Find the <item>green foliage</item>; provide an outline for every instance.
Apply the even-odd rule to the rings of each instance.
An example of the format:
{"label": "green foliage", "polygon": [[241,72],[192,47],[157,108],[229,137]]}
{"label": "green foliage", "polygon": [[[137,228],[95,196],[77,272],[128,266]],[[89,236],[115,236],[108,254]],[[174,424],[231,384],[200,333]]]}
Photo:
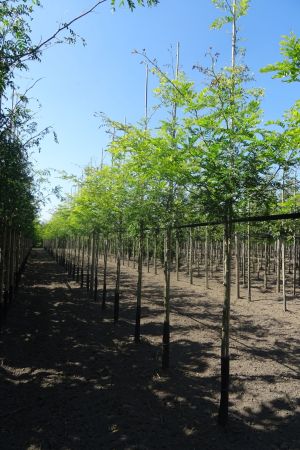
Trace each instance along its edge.
{"label": "green foliage", "polygon": [[[233,64],[220,70],[216,70],[216,60],[212,58],[211,68],[198,68],[204,76],[205,87],[199,91],[189,79],[180,71],[175,78],[162,71],[154,61],[152,72],[158,77],[158,85],[154,92],[160,103],[168,112],[155,131],[140,125],[124,124],[102,116],[103,121],[113,139],[106,150],[111,154],[112,167],[88,168],[76,194],[60,207],[46,227],[47,235],[62,237],[72,233],[88,234],[95,230],[106,235],[124,230],[137,234],[142,224],[146,228],[156,229],[180,223],[250,214],[268,214],[298,207],[298,194],[291,175],[299,165],[299,134],[300,106],[298,102],[278,121],[263,125],[263,112],[261,106],[264,91],[259,88],[248,88],[247,82],[252,81],[246,66]],[[216,6],[226,11],[226,15],[219,24],[228,23],[246,14],[249,6],[249,1],[213,0]],[[267,232],[278,233],[276,225],[263,228]],[[150,60],[145,53],[140,53],[150,65]],[[241,225],[238,230],[243,232],[245,226]],[[284,189],[284,201],[280,200]]]}
{"label": "green foliage", "polygon": [[38,220],[34,220],[33,225],[33,247],[42,247],[43,243],[43,231],[44,225],[39,222]]}
{"label": "green foliage", "polygon": [[[158,4],[159,2],[159,0],[136,0],[119,0],[119,4],[120,6],[124,6],[126,4],[132,12],[135,9],[136,5],[143,6],[147,5],[148,6],[154,6]],[[111,0],[111,4],[113,8],[115,8],[116,0]]]}
{"label": "green foliage", "polygon": [[283,60],[274,64],[270,64],[260,70],[264,73],[269,72],[275,72],[272,78],[279,78],[288,83],[293,82],[300,82],[300,39],[293,32],[288,36],[283,36],[283,39],[280,43],[280,52],[283,56]]}
{"label": "green foliage", "polygon": [[211,25],[211,29],[221,29],[225,25],[231,23],[235,20],[247,14],[250,4],[250,0],[211,0],[215,7],[224,11],[225,12],[225,16],[215,19]]}

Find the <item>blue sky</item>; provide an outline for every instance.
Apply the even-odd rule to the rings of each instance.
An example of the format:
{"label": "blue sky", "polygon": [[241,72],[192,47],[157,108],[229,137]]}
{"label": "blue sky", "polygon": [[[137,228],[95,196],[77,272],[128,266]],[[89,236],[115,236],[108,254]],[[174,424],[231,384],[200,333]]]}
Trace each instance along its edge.
{"label": "blue sky", "polygon": [[[174,49],[178,40],[181,48],[181,67],[201,88],[201,75],[191,68],[196,64],[209,65],[205,54],[210,47],[221,55],[220,63],[226,65],[230,63],[230,30],[213,31],[209,29],[211,22],[221,13],[207,0],[162,0],[156,8],[138,8],[132,13],[124,8],[118,9],[113,14],[108,3],[99,7],[97,11],[73,26],[74,30],[87,40],[87,46],[83,47],[79,42],[76,46],[58,45],[45,51],[41,63],[31,62],[30,69],[19,81],[22,86],[29,86],[35,79],[43,78],[32,92],[32,96],[38,98],[43,107],[38,112],[37,119],[41,128],[52,125],[58,136],[59,145],[48,136],[42,144],[42,151],[33,155],[35,166],[39,168],[52,168],[80,175],[84,166],[99,163],[102,149],[107,145],[107,134],[93,113],[101,111],[116,120],[134,123],[142,117],[144,112],[144,95],[145,69],[139,56],[132,54],[133,49],[145,49],[151,58],[156,58],[161,66],[171,63],[171,45]],[[259,74],[261,66],[280,60],[279,43],[281,36],[292,31],[300,36],[300,0],[252,0],[248,16],[240,20],[241,45],[247,49],[245,61],[253,73],[257,86],[265,88],[266,93],[264,102],[265,120],[278,118],[299,96],[299,87],[272,80],[270,74]],[[35,42],[49,36],[61,22],[65,22],[88,8],[94,2],[83,0],[44,0],[44,6],[36,12],[31,25]],[[42,211],[42,218],[46,220],[56,203],[55,199]],[[71,184],[62,183],[64,188],[69,194],[72,188]],[[55,174],[51,180],[52,184],[62,184]],[[150,89],[156,86],[156,80],[150,76]]]}

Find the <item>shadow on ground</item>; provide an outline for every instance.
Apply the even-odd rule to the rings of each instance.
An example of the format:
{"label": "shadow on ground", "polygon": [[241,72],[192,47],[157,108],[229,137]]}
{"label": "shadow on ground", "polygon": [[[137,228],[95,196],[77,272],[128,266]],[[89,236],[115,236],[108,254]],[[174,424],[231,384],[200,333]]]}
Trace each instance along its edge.
{"label": "shadow on ground", "polygon": [[[0,448],[4,450],[17,449],[43,450],[150,449],[244,449],[285,449],[300,450],[299,413],[299,400],[292,412],[290,402],[281,397],[261,406],[258,411],[248,404],[242,412],[232,409],[229,425],[224,429],[216,425],[219,382],[219,370],[214,340],[192,342],[187,338],[192,325],[183,321],[177,325],[181,335],[172,344],[172,366],[168,374],[160,371],[160,346],[152,340],[161,335],[162,327],[158,319],[161,313],[160,290],[154,287],[148,290],[148,295],[158,302],[155,308],[145,305],[142,313],[150,319],[144,323],[142,328],[145,338],[139,346],[133,343],[134,304],[122,299],[120,324],[114,325],[111,319],[111,301],[105,313],[101,312],[100,304],[88,299],[84,290],[72,285],[72,290],[67,285],[65,272],[42,250],[34,250],[28,264],[19,294],[9,313],[6,326],[1,335],[0,350],[0,375],[1,421]],[[204,303],[196,318],[200,321],[217,321],[216,313],[209,314]],[[233,383],[234,396],[242,395],[245,382],[241,379]],[[178,290],[176,307],[179,313],[185,301]],[[130,279],[125,277],[124,282],[134,292]],[[208,370],[213,358],[215,370]],[[271,384],[277,381],[271,377],[265,381]]]}

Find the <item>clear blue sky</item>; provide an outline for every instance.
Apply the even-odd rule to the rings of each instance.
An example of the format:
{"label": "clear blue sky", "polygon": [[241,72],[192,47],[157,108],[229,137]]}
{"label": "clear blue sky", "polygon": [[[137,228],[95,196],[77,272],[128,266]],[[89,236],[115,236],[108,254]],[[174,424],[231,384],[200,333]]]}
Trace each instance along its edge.
{"label": "clear blue sky", "polygon": [[[108,4],[103,4],[96,12],[74,25],[74,30],[86,39],[88,45],[84,47],[79,43],[75,46],[61,45],[53,47],[44,52],[41,63],[30,62],[30,70],[22,76],[20,83],[28,85],[38,78],[43,78],[31,93],[43,105],[36,116],[41,128],[50,124],[58,134],[59,144],[54,143],[49,136],[43,141],[41,153],[32,155],[37,167],[57,169],[80,175],[83,167],[91,162],[95,164],[100,162],[101,149],[107,145],[107,134],[93,114],[99,110],[114,119],[133,123],[141,118],[144,112],[144,95],[145,67],[140,64],[141,58],[132,54],[133,49],[145,49],[150,57],[155,57],[161,66],[171,63],[170,46],[180,42],[181,50],[181,68],[200,86],[201,75],[191,69],[194,64],[208,64],[205,54],[210,46],[221,55],[221,64],[230,64],[230,30],[213,31],[209,29],[210,23],[221,13],[207,0],[162,0],[156,8],[138,8],[132,13],[124,8],[118,9],[113,14]],[[264,104],[267,119],[277,119],[299,96],[299,87],[272,80],[270,74],[259,74],[259,69],[266,64],[279,60],[279,41],[282,35],[294,32],[300,36],[300,0],[252,0],[249,15],[240,21],[242,44],[247,49],[246,62],[255,76],[257,86],[265,88],[266,92]],[[94,1],[80,0],[44,0],[43,8],[38,10],[32,23],[34,41],[49,36],[61,22],[66,22],[92,5]],[[42,212],[42,218],[48,218],[55,201]],[[150,88],[155,86],[156,79],[150,78]],[[71,193],[71,185],[63,184],[66,191]],[[53,184],[60,184],[60,180],[53,178]]]}

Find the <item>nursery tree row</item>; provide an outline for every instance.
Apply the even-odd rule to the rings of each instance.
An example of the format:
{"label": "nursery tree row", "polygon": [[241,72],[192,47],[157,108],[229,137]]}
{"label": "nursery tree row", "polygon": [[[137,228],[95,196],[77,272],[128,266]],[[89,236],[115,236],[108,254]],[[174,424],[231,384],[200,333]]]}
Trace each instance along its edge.
{"label": "nursery tree row", "polygon": [[[40,148],[42,138],[51,131],[51,127],[40,130],[35,119],[36,112],[31,110],[30,98],[38,80],[22,91],[18,85],[18,76],[24,71],[30,70],[30,61],[35,60],[41,61],[43,50],[54,43],[64,42],[74,44],[78,37],[71,27],[74,22],[89,14],[106,1],[96,1],[92,7],[66,23],[61,24],[52,35],[37,43],[33,42],[31,36],[32,32],[31,25],[35,10],[41,6],[41,2],[37,0],[3,0],[0,7],[0,307],[2,312],[7,310],[8,299],[12,299],[19,273],[24,264],[30,247],[30,239],[36,239],[37,232],[39,227],[37,221],[38,208],[44,199],[40,183],[45,177],[45,173],[39,173],[33,166],[30,159],[31,154]],[[125,2],[132,11],[136,5],[156,5],[158,0],[124,0],[121,4]],[[109,3],[114,6],[113,0]]]}
{"label": "nursery tree row", "polygon": [[[149,261],[149,240],[146,236],[150,231],[152,259],[155,268],[158,250],[157,239],[163,232],[162,261],[165,278],[163,340],[163,367],[168,367],[170,331],[170,271],[175,258],[175,270],[179,273],[180,246],[186,245],[185,260],[192,283],[195,267],[204,256],[206,284],[216,260],[223,273],[224,301],[222,324],[220,424],[226,423],[228,408],[229,370],[229,338],[231,283],[233,263],[233,241],[235,240],[235,261],[236,281],[241,277],[248,290],[248,299],[251,300],[251,278],[255,269],[258,274],[264,269],[264,288],[267,289],[271,266],[275,267],[277,288],[283,290],[283,304],[286,309],[285,285],[287,254],[291,255],[293,275],[293,293],[296,287],[296,269],[299,265],[298,228],[296,222],[281,222],[274,225],[265,224],[257,227],[253,237],[250,227],[234,226],[234,219],[241,216],[296,211],[299,203],[299,195],[297,171],[299,160],[299,101],[288,110],[280,120],[263,124],[262,98],[263,90],[252,85],[250,73],[237,47],[239,18],[247,13],[249,2],[245,0],[220,1],[212,0],[215,5],[224,10],[224,15],[213,23],[214,28],[231,25],[232,48],[230,65],[220,68],[217,56],[211,53],[209,67],[195,67],[204,76],[201,90],[180,70],[179,45],[177,49],[177,61],[173,76],[166,73],[143,51],[140,56],[159,81],[154,94],[166,113],[159,126],[152,130],[147,101],[145,107],[146,114],[140,124],[123,124],[106,117],[102,118],[112,138],[107,150],[111,157],[111,164],[87,168],[83,180],[78,181],[78,190],[60,207],[46,226],[44,235],[56,257],[77,270],[81,267],[81,277],[88,273],[88,289],[94,289],[99,245],[97,236],[102,236],[105,274],[108,248],[113,241],[117,266],[116,275],[115,321],[119,311],[119,277],[126,236],[131,236],[131,243],[126,250],[129,258],[134,253],[138,269],[136,326],[135,339],[139,340],[141,311],[143,258]],[[284,61],[264,68],[289,82],[299,80],[299,40],[292,34],[281,45]],[[209,229],[201,242],[191,232],[188,245],[173,230],[183,224],[219,220],[224,223],[223,229],[212,237]],[[237,296],[240,283],[236,282]]]}

